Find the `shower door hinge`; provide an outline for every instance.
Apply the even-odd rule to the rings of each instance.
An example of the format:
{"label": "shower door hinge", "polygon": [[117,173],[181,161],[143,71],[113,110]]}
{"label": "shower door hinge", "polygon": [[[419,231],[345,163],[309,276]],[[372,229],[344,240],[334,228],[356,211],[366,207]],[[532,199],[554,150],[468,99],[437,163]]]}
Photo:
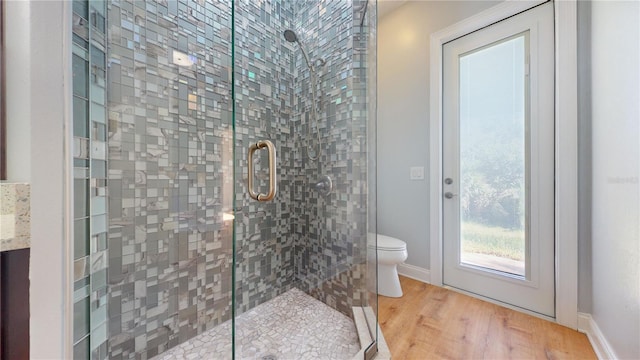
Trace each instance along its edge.
{"label": "shower door hinge", "polygon": [[375,341],[365,350],[364,355],[364,360],[370,360],[374,358],[377,354],[378,350],[376,341]]}

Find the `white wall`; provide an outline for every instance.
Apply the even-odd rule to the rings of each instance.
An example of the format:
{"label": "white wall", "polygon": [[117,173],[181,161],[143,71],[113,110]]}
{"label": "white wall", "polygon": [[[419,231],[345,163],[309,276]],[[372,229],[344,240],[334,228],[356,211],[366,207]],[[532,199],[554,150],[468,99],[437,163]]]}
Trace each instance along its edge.
{"label": "white wall", "polygon": [[617,356],[622,359],[640,359],[640,194],[639,190],[640,164],[640,55],[640,3],[635,1],[593,1],[591,5],[591,57],[593,170],[592,177],[592,258],[593,294],[592,315]]}
{"label": "white wall", "polygon": [[31,177],[30,166],[30,132],[31,128],[30,113],[30,68],[31,62],[29,45],[30,29],[30,7],[18,1],[6,1],[5,31],[4,35],[6,56],[6,102],[7,106],[6,113],[7,117],[6,132],[7,154],[7,180],[15,182],[29,182]]}
{"label": "white wall", "polygon": [[[428,210],[429,206],[428,185],[428,141],[429,89],[429,39],[431,34],[498,3],[498,1],[409,1],[381,19],[378,26],[378,204],[378,232],[404,240],[407,244],[409,256],[406,263],[423,268],[429,268]],[[417,181],[408,180],[411,166],[420,166],[425,168],[425,180]]]}
{"label": "white wall", "polygon": [[6,65],[7,75],[8,155],[8,178],[12,181],[26,181],[31,183],[30,321],[30,355],[32,359],[57,359],[70,358],[65,353],[65,335],[71,341],[63,322],[68,316],[66,301],[65,265],[70,266],[71,261],[65,257],[68,244],[65,240],[65,162],[72,157],[66,152],[64,138],[66,132],[70,132],[68,116],[70,92],[64,83],[69,84],[71,71],[69,42],[71,34],[71,1],[7,1],[5,5],[7,20],[6,35],[12,38],[7,40]]}

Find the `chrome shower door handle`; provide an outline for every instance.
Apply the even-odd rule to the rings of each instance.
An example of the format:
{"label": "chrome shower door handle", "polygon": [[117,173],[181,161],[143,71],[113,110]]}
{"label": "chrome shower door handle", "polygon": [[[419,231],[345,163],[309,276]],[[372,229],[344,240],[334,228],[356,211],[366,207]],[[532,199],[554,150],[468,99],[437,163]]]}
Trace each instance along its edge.
{"label": "chrome shower door handle", "polygon": [[[274,144],[268,140],[261,140],[249,146],[248,157],[248,190],[250,197],[258,201],[264,202],[272,200],[275,197],[277,188],[276,183],[276,152]],[[254,175],[253,158],[255,151],[266,147],[268,151],[269,171],[269,191],[266,195],[264,194],[255,192],[253,186]]]}

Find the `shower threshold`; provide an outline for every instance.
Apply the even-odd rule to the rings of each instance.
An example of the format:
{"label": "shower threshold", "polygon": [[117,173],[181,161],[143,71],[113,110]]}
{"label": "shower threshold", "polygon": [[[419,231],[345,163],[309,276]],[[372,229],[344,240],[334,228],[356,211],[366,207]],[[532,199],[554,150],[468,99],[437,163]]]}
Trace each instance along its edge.
{"label": "shower threshold", "polygon": [[[350,318],[301,291],[295,288],[236,317],[236,359],[272,360],[295,359],[350,359],[361,350],[360,344],[354,323]],[[227,321],[153,358],[153,360],[186,359],[231,359],[232,350],[231,337],[231,321]]]}

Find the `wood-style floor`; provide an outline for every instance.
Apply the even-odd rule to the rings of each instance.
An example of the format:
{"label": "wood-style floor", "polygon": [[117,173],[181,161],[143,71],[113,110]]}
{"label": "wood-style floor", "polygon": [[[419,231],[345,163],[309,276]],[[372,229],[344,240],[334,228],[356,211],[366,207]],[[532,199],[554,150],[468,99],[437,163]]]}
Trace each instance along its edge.
{"label": "wood-style floor", "polygon": [[401,283],[405,295],[400,298],[390,298],[379,295],[379,322],[393,359],[568,359],[597,359],[587,337],[583,334],[560,325],[442,288],[433,286],[401,276]]}

